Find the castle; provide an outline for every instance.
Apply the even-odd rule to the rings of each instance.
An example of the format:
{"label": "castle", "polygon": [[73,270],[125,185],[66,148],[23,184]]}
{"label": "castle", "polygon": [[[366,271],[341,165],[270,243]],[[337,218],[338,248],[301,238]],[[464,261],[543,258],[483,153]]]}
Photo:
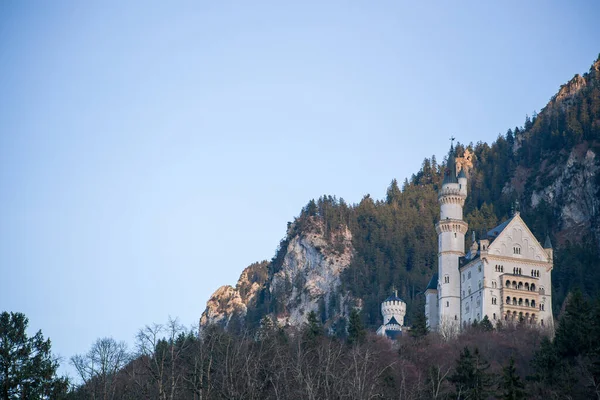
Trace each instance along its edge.
{"label": "castle", "polygon": [[518,209],[514,211],[512,217],[488,232],[485,238],[476,241],[473,236],[473,244],[465,255],[465,236],[469,226],[463,219],[463,208],[467,195],[467,163],[465,158],[457,159],[453,145],[451,145],[441,190],[437,193],[440,206],[440,221],[435,225],[438,236],[438,273],[433,276],[425,292],[426,299],[425,312],[430,329],[445,332],[458,332],[462,326],[481,320],[486,316],[494,325],[498,321],[519,321],[529,324],[553,327],[553,320],[551,308],[551,271],[553,267],[553,252],[549,237],[541,246],[520,216]]}

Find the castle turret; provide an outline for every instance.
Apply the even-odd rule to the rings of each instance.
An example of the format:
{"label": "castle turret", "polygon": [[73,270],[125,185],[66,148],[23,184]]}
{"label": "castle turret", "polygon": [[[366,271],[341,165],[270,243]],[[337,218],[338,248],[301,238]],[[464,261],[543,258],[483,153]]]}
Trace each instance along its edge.
{"label": "castle turret", "polygon": [[451,146],[444,176],[442,187],[438,194],[438,200],[440,204],[440,220],[436,225],[436,230],[438,234],[438,271],[439,325],[455,324],[457,330],[460,322],[460,284],[459,257],[465,256],[465,235],[468,229],[468,225],[463,219],[463,208],[467,195],[466,189],[467,183],[467,176],[462,170],[457,178],[456,171],[455,149]]}
{"label": "castle turret", "polygon": [[464,167],[462,167],[458,175],[459,191],[460,189],[461,193],[467,196],[467,178]]}
{"label": "castle turret", "polygon": [[397,291],[395,290],[393,294],[386,299],[381,305],[381,310],[383,318],[383,325],[387,324],[393,317],[401,327],[404,323],[404,319],[406,312],[406,304],[402,299],[397,296]]}
{"label": "castle turret", "polygon": [[394,293],[383,301],[381,305],[381,310],[383,318],[383,323],[377,331],[377,335],[386,336],[393,340],[402,335],[402,333],[406,311],[406,304],[402,299],[398,297],[396,289]]}

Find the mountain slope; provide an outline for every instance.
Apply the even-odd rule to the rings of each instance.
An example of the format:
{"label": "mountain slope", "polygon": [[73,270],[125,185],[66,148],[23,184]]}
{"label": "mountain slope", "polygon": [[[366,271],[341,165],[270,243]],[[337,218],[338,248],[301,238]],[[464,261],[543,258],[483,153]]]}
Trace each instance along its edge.
{"label": "mountain slope", "polygon": [[[256,327],[264,315],[272,315],[282,324],[299,325],[310,311],[316,311],[332,333],[345,334],[345,317],[351,307],[360,306],[367,326],[374,328],[380,323],[379,305],[394,285],[408,304],[408,324],[413,314],[421,311],[422,294],[433,271],[437,269],[437,238],[433,224],[439,217],[437,193],[441,183],[443,165],[433,158],[424,160],[421,170],[400,186],[393,180],[384,201],[373,200],[367,195],[358,205],[347,205],[343,200],[328,196],[309,202],[291,225],[274,258],[261,264],[259,277],[255,279],[241,278],[236,288],[222,287],[212,295],[201,318],[201,327],[217,322],[233,330]],[[575,77],[561,88],[539,114],[526,118],[524,126],[509,130],[490,145],[483,143],[456,146],[460,156],[467,148],[473,154],[473,169],[469,178],[469,196],[465,205],[465,219],[476,234],[486,231],[508,216],[515,199],[521,203],[521,214],[539,240],[549,234],[555,243],[554,310],[558,310],[568,291],[577,286],[590,295],[600,293],[600,158],[600,56],[585,75]],[[247,280],[253,289],[246,292]]]}

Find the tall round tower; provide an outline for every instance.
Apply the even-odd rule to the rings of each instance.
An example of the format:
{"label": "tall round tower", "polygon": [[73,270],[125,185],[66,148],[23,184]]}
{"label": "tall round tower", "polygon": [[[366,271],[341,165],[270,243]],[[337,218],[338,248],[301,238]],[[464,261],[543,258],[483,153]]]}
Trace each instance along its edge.
{"label": "tall round tower", "polygon": [[463,171],[457,177],[455,151],[451,144],[442,187],[438,194],[438,200],[440,204],[440,220],[436,225],[436,230],[438,234],[438,276],[439,322],[440,326],[452,324],[458,328],[460,323],[460,282],[459,257],[465,256],[465,235],[468,229],[468,225],[463,219],[463,208],[467,193],[466,189],[467,179]]}

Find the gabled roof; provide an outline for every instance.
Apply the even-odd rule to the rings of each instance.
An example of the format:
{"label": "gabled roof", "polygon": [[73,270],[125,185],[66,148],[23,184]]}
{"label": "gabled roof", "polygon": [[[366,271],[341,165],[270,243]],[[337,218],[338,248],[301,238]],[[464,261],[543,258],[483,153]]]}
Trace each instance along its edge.
{"label": "gabled roof", "polygon": [[427,286],[426,290],[437,290],[438,282],[438,273],[434,273],[428,285]]}
{"label": "gabled roof", "polygon": [[389,325],[400,325],[397,321],[394,316],[392,316],[388,323],[387,322],[386,326]]}
{"label": "gabled roof", "polygon": [[521,255],[535,261],[548,261],[548,256],[541,244],[532,233],[527,225],[520,216],[520,213],[516,212],[513,217],[499,225],[499,226],[490,231],[494,236],[488,248],[489,255],[502,255],[512,257],[513,254],[511,242],[506,242],[506,238],[511,238],[512,230],[510,229],[514,227],[517,229],[522,230],[522,240],[526,242],[529,246],[533,247],[533,253],[529,253],[526,249]]}
{"label": "gabled roof", "polygon": [[508,225],[515,217],[517,215],[514,215],[514,216],[510,218],[494,228],[487,232],[487,234],[488,238],[493,239],[497,238]]}

